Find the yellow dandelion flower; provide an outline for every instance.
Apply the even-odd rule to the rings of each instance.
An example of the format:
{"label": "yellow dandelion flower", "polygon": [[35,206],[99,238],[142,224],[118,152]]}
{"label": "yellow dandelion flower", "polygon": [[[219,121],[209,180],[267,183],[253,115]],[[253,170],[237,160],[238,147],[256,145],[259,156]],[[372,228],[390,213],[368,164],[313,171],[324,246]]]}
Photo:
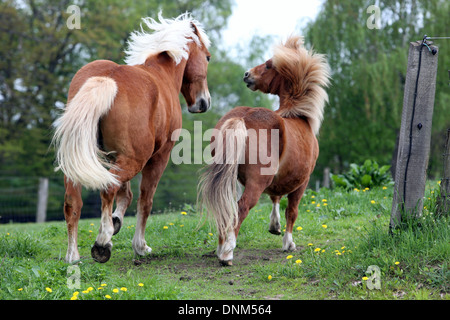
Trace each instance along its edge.
{"label": "yellow dandelion flower", "polygon": [[342,250],[346,248],[345,246],[342,246],[341,249]]}
{"label": "yellow dandelion flower", "polygon": [[310,212],[309,208],[308,210],[305,211]]}
{"label": "yellow dandelion flower", "polygon": [[90,292],[87,290],[82,291],[83,294],[88,294]]}
{"label": "yellow dandelion flower", "polygon": [[77,300],[78,298],[78,296],[73,296],[69,299],[72,300]]}
{"label": "yellow dandelion flower", "polygon": [[88,293],[89,292],[93,290],[93,287],[88,287],[90,288],[87,288]]}
{"label": "yellow dandelion flower", "polygon": [[395,265],[399,265],[401,263],[397,261],[396,260]]}
{"label": "yellow dandelion flower", "polygon": [[318,252],[321,251],[321,248],[316,248],[315,247],[314,252]]}
{"label": "yellow dandelion flower", "polygon": [[323,203],[324,207],[325,206],[329,205],[327,203]]}
{"label": "yellow dandelion flower", "polygon": [[327,199],[322,199],[322,202],[327,202]]}
{"label": "yellow dandelion flower", "polygon": [[23,291],[23,288],[19,288],[18,291]]}
{"label": "yellow dandelion flower", "polygon": [[383,186],[382,189],[385,190],[388,188],[385,186]]}
{"label": "yellow dandelion flower", "polygon": [[171,223],[168,224],[172,226],[175,224],[171,222]]}
{"label": "yellow dandelion flower", "polygon": [[94,223],[91,223],[90,226],[94,226]]}
{"label": "yellow dandelion flower", "polygon": [[300,226],[296,228],[296,230],[301,231],[303,228]]}
{"label": "yellow dandelion flower", "polygon": [[112,290],[114,293],[118,293],[120,291],[116,288]]}
{"label": "yellow dandelion flower", "polygon": [[301,264],[302,262],[303,261],[299,259],[294,262],[297,264]]}
{"label": "yellow dandelion flower", "polygon": [[294,257],[292,255],[288,255],[286,258],[286,259],[290,259]]}
{"label": "yellow dandelion flower", "polygon": [[373,200],[370,201],[372,205],[373,204],[377,203]]}
{"label": "yellow dandelion flower", "polygon": [[181,215],[187,215],[187,212],[183,211],[182,210]]}
{"label": "yellow dandelion flower", "polygon": [[268,280],[271,280],[272,278],[272,276],[270,274],[268,277]]}
{"label": "yellow dandelion flower", "polygon": [[308,243],[308,246],[312,246],[313,244],[312,243]]}
{"label": "yellow dandelion flower", "polygon": [[321,226],[325,229],[328,227],[326,226],[328,225],[324,224]]}
{"label": "yellow dandelion flower", "polygon": [[325,251],[325,249],[323,249],[322,248],[321,253],[324,253]]}
{"label": "yellow dandelion flower", "polygon": [[336,255],[341,255],[341,253],[339,252],[337,252]]}
{"label": "yellow dandelion flower", "polygon": [[185,226],[182,224],[178,226],[183,227]]}
{"label": "yellow dandelion flower", "polygon": [[52,289],[48,287],[46,287],[46,291],[50,293],[52,293]]}
{"label": "yellow dandelion flower", "polygon": [[313,199],[316,197],[313,195],[310,197]]}
{"label": "yellow dandelion flower", "polygon": [[78,296],[79,294],[78,290],[77,292],[76,290],[73,294],[73,296]]}
{"label": "yellow dandelion flower", "polygon": [[359,192],[360,190],[358,188],[354,188],[354,191]]}
{"label": "yellow dandelion flower", "polygon": [[366,277],[362,277],[363,282],[364,281],[367,281],[368,279],[368,277],[364,276]]}
{"label": "yellow dandelion flower", "polygon": [[105,298],[110,299],[111,299],[111,296],[109,295],[105,295]]}
{"label": "yellow dandelion flower", "polygon": [[127,292],[127,288],[125,287],[121,287],[121,289],[120,290],[124,292]]}
{"label": "yellow dandelion flower", "polygon": [[145,285],[143,283],[139,283],[138,285],[139,287],[143,287]]}
{"label": "yellow dandelion flower", "polygon": [[106,283],[102,283],[101,286],[102,287],[108,286],[107,285]]}
{"label": "yellow dandelion flower", "polygon": [[97,290],[103,290],[105,288],[101,287],[98,287]]}
{"label": "yellow dandelion flower", "polygon": [[312,201],[311,204],[315,204],[315,201]]}
{"label": "yellow dandelion flower", "polygon": [[163,226],[163,229],[168,229],[168,226]]}
{"label": "yellow dandelion flower", "polygon": [[317,207],[320,207],[320,204],[317,204]]}

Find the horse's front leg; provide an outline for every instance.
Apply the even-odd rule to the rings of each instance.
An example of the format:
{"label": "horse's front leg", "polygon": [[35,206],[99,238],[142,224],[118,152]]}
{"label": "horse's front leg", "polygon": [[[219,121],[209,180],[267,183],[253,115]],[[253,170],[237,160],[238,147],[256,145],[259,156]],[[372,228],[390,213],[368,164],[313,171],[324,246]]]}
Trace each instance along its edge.
{"label": "horse's front leg", "polygon": [[152,249],[147,244],[145,240],[145,231],[147,220],[151,212],[153,202],[153,198],[159,181],[167,165],[170,155],[171,146],[166,146],[166,152],[161,151],[155,156],[148,161],[142,171],[142,177],[140,187],[140,193],[137,206],[137,219],[135,233],[132,242],[133,249],[136,255],[140,256],[144,256],[151,253]]}

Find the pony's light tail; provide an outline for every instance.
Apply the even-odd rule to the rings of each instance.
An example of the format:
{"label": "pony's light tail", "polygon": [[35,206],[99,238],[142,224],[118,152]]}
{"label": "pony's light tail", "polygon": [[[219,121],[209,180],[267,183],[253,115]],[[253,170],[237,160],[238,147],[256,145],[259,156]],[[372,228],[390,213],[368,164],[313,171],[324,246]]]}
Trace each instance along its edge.
{"label": "pony's light tail", "polygon": [[233,118],[227,120],[220,129],[218,136],[215,137],[215,141],[213,146],[215,153],[212,163],[206,166],[200,177],[198,192],[199,199],[198,203],[201,209],[205,208],[209,216],[213,218],[216,224],[217,230],[220,237],[225,238],[227,233],[234,230],[238,222],[238,210],[237,199],[239,191],[239,186],[237,180],[238,170],[239,164],[244,162],[245,157],[247,130],[244,120],[239,118]]}
{"label": "pony's light tail", "polygon": [[82,86],[76,94],[67,105],[63,114],[54,123],[55,131],[52,143],[55,147],[56,151],[56,162],[57,166],[55,171],[61,170],[75,185],[81,185],[89,189],[97,189],[104,190],[113,185],[119,185],[119,180],[107,169],[114,167],[105,159],[105,154],[97,145],[98,141],[99,119],[108,113],[112,105],[118,90],[116,82],[112,78],[104,77],[90,77]]}

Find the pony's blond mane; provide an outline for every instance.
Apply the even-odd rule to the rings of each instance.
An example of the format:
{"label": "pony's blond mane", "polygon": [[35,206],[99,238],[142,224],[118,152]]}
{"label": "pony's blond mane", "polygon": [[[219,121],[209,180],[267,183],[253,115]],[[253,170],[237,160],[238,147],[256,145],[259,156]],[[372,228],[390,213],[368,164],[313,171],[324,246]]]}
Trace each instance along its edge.
{"label": "pony's blond mane", "polygon": [[274,54],[272,60],[273,66],[290,84],[287,89],[286,96],[283,96],[284,102],[283,106],[280,106],[279,114],[283,117],[305,117],[308,121],[314,133],[318,134],[323,118],[323,113],[325,104],[328,100],[328,96],[324,88],[328,86],[330,82],[330,69],[324,55],[316,53],[303,47],[303,37],[299,36],[290,36],[284,44],[277,45],[274,49]]}
{"label": "pony's blond mane", "polygon": [[[174,19],[164,19],[160,11],[158,18],[160,23],[149,17],[141,19],[147,28],[154,32],[145,32],[141,23],[141,31],[136,31],[132,32],[128,41],[128,48],[125,52],[126,56],[125,61],[127,65],[133,65],[144,64],[149,56],[163,52],[167,52],[177,65],[183,58],[187,60],[189,53],[188,44],[193,41],[200,46],[204,45],[207,49],[210,45],[210,41],[199,22],[193,19],[189,13],[184,13]],[[195,25],[198,31],[197,35],[192,25]]]}

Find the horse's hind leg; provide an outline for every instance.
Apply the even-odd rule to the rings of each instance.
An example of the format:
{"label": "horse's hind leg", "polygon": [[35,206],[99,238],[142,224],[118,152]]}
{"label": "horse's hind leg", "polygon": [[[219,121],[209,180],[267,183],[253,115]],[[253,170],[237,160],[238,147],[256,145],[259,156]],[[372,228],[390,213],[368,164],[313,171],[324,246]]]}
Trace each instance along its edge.
{"label": "horse's hind leg", "polygon": [[133,198],[133,193],[132,195],[130,181],[126,181],[128,182],[123,183],[117,192],[116,197],[116,208],[112,216],[113,225],[114,227],[114,231],[113,235],[117,234],[120,230],[123,223],[123,217]]}
{"label": "horse's hind leg", "polygon": [[122,185],[134,177],[138,173],[141,167],[138,161],[121,156],[117,156],[116,166],[121,169],[111,169],[111,173],[117,175],[121,185],[117,186],[112,186],[105,190],[101,191],[102,208],[101,217],[101,222],[98,235],[94,244],[91,250],[91,255],[97,262],[104,263],[110,259],[112,248],[112,243],[111,239],[114,233],[114,228],[112,214],[114,199],[119,190]]}
{"label": "horse's hind leg", "polygon": [[280,215],[280,210],[279,212],[280,206],[280,201],[281,197],[277,196],[270,196],[271,199],[273,203],[272,210],[270,217],[270,219],[269,232],[276,235],[280,235],[281,234]]}
{"label": "horse's hind leg", "polygon": [[71,263],[80,259],[77,244],[78,223],[80,218],[81,210],[83,204],[81,196],[81,185],[75,187],[72,182],[65,178],[64,181],[66,192],[65,190],[64,205],[64,213],[67,226],[68,236],[68,247],[65,259],[67,263]]}
{"label": "horse's hind leg", "polygon": [[298,216],[298,208],[300,201],[307,186],[308,182],[307,180],[303,185],[293,192],[288,195],[288,205],[285,212],[286,220],[286,232],[283,238],[283,244],[282,249],[285,251],[292,251],[296,249],[296,245],[293,241],[292,232],[293,234],[293,228],[296,220]]}

